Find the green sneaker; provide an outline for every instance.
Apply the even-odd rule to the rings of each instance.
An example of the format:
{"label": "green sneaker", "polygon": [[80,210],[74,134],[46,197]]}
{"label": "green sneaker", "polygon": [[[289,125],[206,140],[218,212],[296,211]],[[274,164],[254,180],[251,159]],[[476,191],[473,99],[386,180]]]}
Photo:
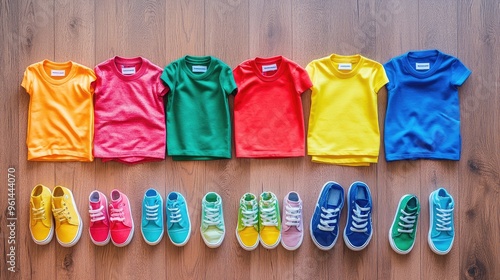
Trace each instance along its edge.
{"label": "green sneaker", "polygon": [[389,233],[389,240],[391,246],[396,253],[402,254],[406,254],[410,252],[414,246],[416,237],[418,220],[418,216],[420,212],[420,204],[416,195],[406,194],[401,198],[391,227]]}
{"label": "green sneaker", "polygon": [[204,197],[202,201],[202,210],[201,225],[200,230],[202,238],[206,245],[211,248],[215,248],[219,247],[224,239],[225,235],[225,226],[223,214],[222,199],[217,193],[213,192],[208,192]]}
{"label": "green sneaker", "polygon": [[276,247],[280,243],[281,237],[281,220],[278,200],[275,194],[271,192],[265,192],[260,195],[259,206],[259,229],[260,241],[263,247],[267,249],[272,249]]}
{"label": "green sneaker", "polygon": [[240,200],[240,206],[238,212],[238,221],[236,231],[237,240],[242,248],[249,251],[253,250],[257,247],[259,243],[258,210],[258,205],[257,200],[255,195],[250,193],[245,193]]}

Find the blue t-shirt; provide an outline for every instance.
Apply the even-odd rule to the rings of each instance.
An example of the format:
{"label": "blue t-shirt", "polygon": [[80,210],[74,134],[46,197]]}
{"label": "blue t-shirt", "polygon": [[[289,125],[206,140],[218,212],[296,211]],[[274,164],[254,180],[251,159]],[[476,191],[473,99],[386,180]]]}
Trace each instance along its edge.
{"label": "blue t-shirt", "polygon": [[386,85],[388,92],[387,110],[385,121],[384,139],[386,160],[390,161],[422,158],[429,159],[459,160],[461,151],[460,122],[460,114],[458,89],[466,80],[471,72],[459,59],[436,50],[427,50],[425,51],[413,51],[393,58],[383,65],[390,82]]}

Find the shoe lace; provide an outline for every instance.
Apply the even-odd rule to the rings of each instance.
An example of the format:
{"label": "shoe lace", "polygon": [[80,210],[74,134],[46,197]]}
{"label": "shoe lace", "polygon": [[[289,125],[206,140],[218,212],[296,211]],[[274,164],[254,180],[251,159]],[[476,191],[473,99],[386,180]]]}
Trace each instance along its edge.
{"label": "shoe lace", "polygon": [[158,219],[158,214],[159,206],[160,205],[156,204],[152,206],[148,205],[145,205],[146,211],[146,220],[150,220],[155,221]]}
{"label": "shoe lace", "polygon": [[242,212],[241,210],[242,216],[242,222],[245,227],[250,227],[255,225],[256,223],[257,225],[257,209],[254,205],[251,210],[248,210],[243,204],[242,207]]}
{"label": "shoe lace", "polygon": [[217,206],[213,208],[206,207],[205,210],[205,217],[203,221],[206,224],[210,226],[211,225],[215,225],[219,224],[220,220],[220,215],[219,206]]}
{"label": "shoe lace", "polygon": [[322,212],[320,216],[320,222],[317,227],[321,230],[324,231],[332,231],[335,229],[335,225],[337,222],[336,216],[337,217],[340,211],[340,208],[333,209],[329,209],[322,207],[321,208]]}
{"label": "shoe lace", "polygon": [[271,202],[268,206],[264,207],[262,207],[261,211],[262,225],[267,226],[278,226],[277,213],[275,210],[275,202]]}
{"label": "shoe lace", "polygon": [[353,219],[350,229],[351,231],[358,232],[365,232],[369,229],[367,229],[368,221],[368,213],[364,214],[361,212],[365,212],[370,210],[370,207],[360,207],[356,202],[355,206],[357,207],[353,211],[352,219]]}
{"label": "shoe lace", "polygon": [[416,217],[416,212],[414,213],[406,213],[402,208],[401,213],[404,215],[400,216],[400,218],[401,221],[398,223],[401,228],[398,228],[398,232],[403,233],[412,233],[413,231],[413,227],[416,221],[417,215]]}
{"label": "shoe lace", "polygon": [[53,208],[52,210],[55,218],[59,220],[59,222],[63,222],[66,221],[71,218],[69,214],[69,211],[64,211],[68,209],[67,208],[66,203],[65,205],[64,203],[62,208]]}
{"label": "shoe lace", "polygon": [[91,222],[95,222],[100,221],[105,219],[105,217],[102,210],[104,209],[104,206],[102,205],[97,209],[89,209],[90,219]]}
{"label": "shoe lace", "polygon": [[300,216],[302,208],[300,206],[294,207],[290,205],[286,205],[285,208],[285,216],[286,222],[284,223],[288,226],[299,226],[300,222]]}
{"label": "shoe lace", "polygon": [[44,204],[42,203],[40,208],[32,208],[33,214],[33,219],[37,220],[41,220],[45,219],[45,213]]}
{"label": "shoe lace", "polygon": [[437,218],[436,230],[441,231],[451,231],[452,227],[450,226],[451,222],[451,216],[453,209],[445,209],[437,208],[438,213],[435,215],[439,218]]}
{"label": "shoe lace", "polygon": [[182,219],[181,212],[177,204],[173,204],[172,206],[167,208],[170,212],[170,215],[171,223],[179,223]]}
{"label": "shoe lace", "polygon": [[113,222],[117,221],[119,222],[123,222],[125,219],[124,215],[124,211],[123,207],[116,208],[112,207],[110,210],[110,221]]}

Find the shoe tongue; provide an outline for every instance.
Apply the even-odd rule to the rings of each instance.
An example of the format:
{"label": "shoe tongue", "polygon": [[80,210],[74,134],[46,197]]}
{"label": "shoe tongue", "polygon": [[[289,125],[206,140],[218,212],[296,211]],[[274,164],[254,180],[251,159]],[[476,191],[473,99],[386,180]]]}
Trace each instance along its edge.
{"label": "shoe tongue", "polygon": [[34,208],[40,208],[41,206],[41,200],[42,202],[41,196],[32,196],[32,200],[34,205]]}
{"label": "shoe tongue", "polygon": [[53,197],[53,200],[54,208],[62,208],[62,205],[63,197]]}
{"label": "shoe tongue", "polygon": [[156,197],[147,197],[146,196],[145,201],[148,206],[152,206],[155,205],[156,199]]}
{"label": "shoe tongue", "polygon": [[296,207],[300,206],[300,203],[297,201],[295,201],[287,200],[287,203],[291,206]]}
{"label": "shoe tongue", "polygon": [[116,205],[122,201],[122,196],[119,196],[117,199],[112,201],[113,204]]}
{"label": "shoe tongue", "polygon": [[440,207],[440,208],[445,209],[449,208],[449,204],[451,203],[451,198],[449,197],[438,197],[437,200],[439,201],[437,201]]}
{"label": "shoe tongue", "polygon": [[405,208],[405,212],[409,213],[413,213],[417,211],[417,206],[412,207],[409,205],[408,204]]}
{"label": "shoe tongue", "polygon": [[101,205],[100,202],[90,202],[89,205],[90,205],[92,209],[99,209]]}
{"label": "shoe tongue", "polygon": [[355,203],[361,207],[365,207],[368,206],[369,201],[366,199],[357,199],[356,198]]}
{"label": "shoe tongue", "polygon": [[254,204],[256,204],[252,201],[247,201],[243,204],[246,206],[247,210],[252,210],[254,208]]}

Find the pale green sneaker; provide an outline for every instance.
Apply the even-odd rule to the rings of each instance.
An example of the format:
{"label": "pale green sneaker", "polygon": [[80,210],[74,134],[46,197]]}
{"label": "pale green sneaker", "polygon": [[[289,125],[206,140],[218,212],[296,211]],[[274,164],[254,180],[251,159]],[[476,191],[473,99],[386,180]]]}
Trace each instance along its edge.
{"label": "pale green sneaker", "polygon": [[391,247],[396,253],[403,254],[409,253],[412,249],[415,243],[417,231],[418,219],[420,211],[420,204],[416,195],[406,194],[401,198],[391,227],[389,233],[389,239]]}
{"label": "pale green sneaker", "polygon": [[213,192],[208,192],[202,200],[202,210],[201,225],[200,230],[202,238],[206,245],[211,248],[215,248],[219,247],[222,243],[224,239],[225,235],[225,225],[224,220],[222,203],[222,199],[217,193]]}
{"label": "pale green sneaker", "polygon": [[276,247],[280,243],[281,237],[281,219],[278,200],[275,194],[271,192],[265,192],[260,195],[259,206],[259,229],[260,241],[263,247],[267,249],[272,249]]}
{"label": "pale green sneaker", "polygon": [[258,247],[259,241],[259,234],[258,213],[258,209],[259,211],[257,200],[255,195],[250,193],[245,193],[240,200],[240,204],[238,212],[238,221],[236,231],[237,240],[242,248],[249,251],[253,250]]}

